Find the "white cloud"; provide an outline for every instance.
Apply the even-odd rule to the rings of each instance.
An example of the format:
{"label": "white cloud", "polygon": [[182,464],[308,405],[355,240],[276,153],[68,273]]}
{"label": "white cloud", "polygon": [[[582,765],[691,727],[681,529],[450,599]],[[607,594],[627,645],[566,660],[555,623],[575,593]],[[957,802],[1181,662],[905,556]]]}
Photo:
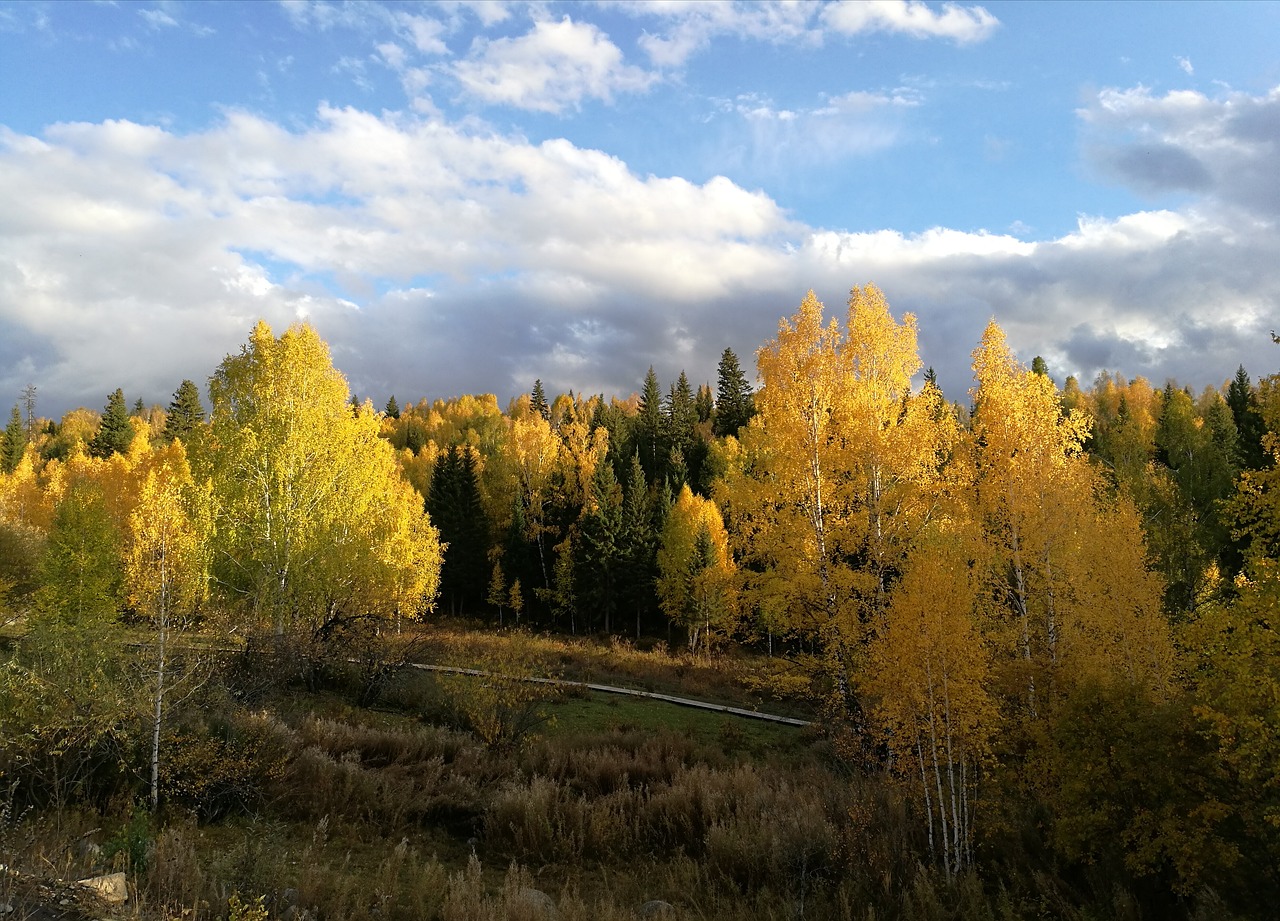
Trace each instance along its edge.
{"label": "white cloud", "polygon": [[1175,59],[1182,70],[1188,75],[1194,75],[1194,67],[1188,57],[1178,56]]}
{"label": "white cloud", "polygon": [[836,32],[848,35],[876,32],[900,33],[916,38],[948,38],[962,45],[986,40],[999,25],[999,20],[981,6],[964,7],[951,3],[944,3],[940,14],[921,0],[840,0],[823,8],[822,21]]}
{"label": "white cloud", "polygon": [[738,2],[734,0],[673,0],[668,2],[635,1],[612,4],[638,19],[656,20],[662,25],[659,31],[642,35],[639,43],[656,67],[681,68],[693,54],[705,48],[717,37],[730,36],[774,43],[816,44],[821,41],[821,34],[810,25],[817,8],[813,4],[788,2],[784,0],[759,0],[755,2]]}
{"label": "white cloud", "polygon": [[484,101],[537,111],[557,113],[580,104],[584,99],[593,98],[608,102],[616,92],[641,92],[653,84],[654,76],[623,62],[622,52],[593,24],[576,22],[567,17],[558,22],[538,21],[530,32],[521,37],[478,41],[470,56],[453,67],[453,74],[468,93]]}
{"label": "white cloud", "polygon": [[159,29],[169,27],[177,27],[178,23],[173,17],[162,9],[144,9],[138,10],[139,14],[152,29]]}
{"label": "white cloud", "polygon": [[[1072,233],[1035,241],[995,232],[848,233],[796,224],[772,198],[719,177],[703,183],[637,174],[615,157],[558,139],[539,144],[430,119],[325,107],[310,128],[292,130],[246,112],[229,112],[218,126],[190,135],[124,121],[53,126],[38,137],[0,132],[0,394],[37,382],[48,413],[82,403],[96,408],[117,385],[147,400],[165,401],[182,378],[200,379],[237,348],[259,316],[280,327],[304,313],[331,342],[336,360],[362,395],[408,399],[471,391],[513,395],[539,376],[551,388],[626,394],[650,363],[668,381],[684,366],[696,379],[709,375],[726,344],[749,356],[812,286],[837,314],[850,285],[875,281],[897,310],[920,315],[923,355],[954,399],[968,386],[967,355],[989,316],[998,317],[1023,359],[1044,354],[1056,377],[1075,372],[1087,381],[1103,367],[1201,385],[1225,379],[1241,361],[1257,374],[1275,365],[1269,331],[1280,296],[1280,224],[1258,208],[1241,220],[1238,198],[1274,159],[1276,94],[1215,100],[1139,90],[1105,92],[1083,113],[1096,146],[1149,136],[1203,160],[1210,179],[1190,204],[1107,218],[1082,217]],[[910,110],[886,93],[841,101],[880,112]]]}
{"label": "white cloud", "polygon": [[1130,89],[1106,89],[1078,113],[1086,128],[1087,151],[1092,161],[1106,174],[1150,196],[1193,193],[1202,199],[1201,208],[1226,208],[1272,224],[1280,219],[1280,188],[1275,165],[1280,159],[1280,87],[1258,96],[1230,91],[1215,99],[1195,91],[1173,91],[1159,97],[1143,86]]}

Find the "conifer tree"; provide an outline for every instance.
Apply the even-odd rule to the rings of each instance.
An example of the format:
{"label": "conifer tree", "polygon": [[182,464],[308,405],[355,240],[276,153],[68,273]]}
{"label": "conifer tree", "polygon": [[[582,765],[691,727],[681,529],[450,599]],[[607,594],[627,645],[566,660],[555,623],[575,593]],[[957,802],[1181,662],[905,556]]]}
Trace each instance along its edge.
{"label": "conifer tree", "polygon": [[664,426],[661,393],[655,370],[650,366],[646,375],[634,424],[636,446],[647,480],[651,485],[661,479],[662,468],[667,455],[663,445]]}
{"label": "conifer tree", "polygon": [[591,612],[601,615],[605,633],[613,632],[613,616],[619,605],[619,584],[624,565],[623,524],[623,504],[621,491],[610,464],[600,462],[595,469],[591,486],[591,494],[581,522],[578,546],[580,576],[574,580],[579,587],[579,597]]}
{"label": "conifer tree", "polygon": [[186,442],[190,441],[193,434],[204,422],[205,415],[197,386],[190,379],[184,379],[174,394],[168,409],[164,433],[166,439],[171,440],[180,439]]}
{"label": "conifer tree", "polygon": [[22,420],[18,405],[14,404],[9,422],[4,431],[0,454],[0,466],[6,474],[13,473],[21,461],[27,442],[27,435]]}
{"label": "conifer tree", "polygon": [[738,358],[731,348],[725,348],[718,367],[718,381],[715,413],[714,434],[718,437],[737,434],[754,413],[754,404],[751,386],[741,368]]}
{"label": "conifer tree", "polygon": [[134,437],[122,389],[118,389],[109,395],[98,431],[89,445],[89,453],[95,458],[106,458],[117,453],[126,455]]}
{"label": "conifer tree", "polygon": [[657,571],[656,556],[657,542],[653,521],[653,496],[645,479],[638,455],[632,454],[624,491],[621,531],[622,558],[621,595],[630,600],[635,615],[637,640],[641,634],[643,614],[654,606]]}
{"label": "conifer tree", "polygon": [[389,418],[398,420],[400,417],[400,408],[398,403],[394,394],[392,394],[387,401],[385,408],[385,415]]}
{"label": "conifer tree", "polygon": [[480,496],[474,457],[470,448],[454,446],[440,455],[434,467],[426,508],[446,547],[440,581],[441,595],[455,614],[464,611],[468,602],[478,600],[485,581],[488,557],[488,527]]}
{"label": "conifer tree", "polygon": [[1237,432],[1237,464],[1241,470],[1260,470],[1266,461],[1261,439],[1265,429],[1250,378],[1241,364],[1228,387],[1226,401],[1231,411]]}
{"label": "conifer tree", "polygon": [[550,407],[546,397],[541,379],[536,379],[533,388],[531,396],[530,405],[531,410],[542,416],[545,419],[549,420],[550,416]]}

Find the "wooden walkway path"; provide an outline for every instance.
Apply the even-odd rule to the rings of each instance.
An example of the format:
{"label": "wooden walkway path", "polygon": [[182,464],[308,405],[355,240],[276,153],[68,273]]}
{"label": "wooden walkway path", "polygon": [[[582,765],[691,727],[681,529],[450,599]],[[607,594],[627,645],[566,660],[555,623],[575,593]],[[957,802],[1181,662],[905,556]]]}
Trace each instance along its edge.
{"label": "wooden walkway path", "polygon": [[[657,700],[682,706],[730,714],[736,716],[801,727],[811,725],[810,721],[789,717],[665,694],[580,681],[528,677],[519,680],[568,687],[576,687],[594,691]],[[494,676],[492,672],[474,669],[417,663],[407,663],[408,667],[424,670],[483,677]]]}

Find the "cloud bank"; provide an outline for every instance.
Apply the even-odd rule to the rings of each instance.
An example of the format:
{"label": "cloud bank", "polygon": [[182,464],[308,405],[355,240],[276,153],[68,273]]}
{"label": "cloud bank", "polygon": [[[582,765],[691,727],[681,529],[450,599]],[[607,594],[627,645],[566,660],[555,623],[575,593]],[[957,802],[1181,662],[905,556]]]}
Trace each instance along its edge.
{"label": "cloud bank", "polygon": [[853,233],[801,224],[768,196],[719,177],[703,182],[637,174],[618,158],[561,140],[541,142],[437,119],[323,106],[308,127],[287,127],[258,115],[233,110],[208,130],[186,133],[124,121],[57,124],[35,137],[0,128],[0,394],[35,382],[46,416],[82,404],[98,409],[116,386],[149,402],[166,402],[183,377],[204,381],[225,354],[236,351],[259,316],[280,328],[303,316],[315,323],[358,393],[378,402],[494,391],[504,400],[542,378],[549,389],[626,394],[637,389],[650,363],[668,381],[684,367],[694,380],[708,380],[725,345],[748,358],[812,287],[838,313],[850,285],[876,282],[896,309],[920,315],[923,355],[954,400],[969,386],[968,355],[988,317],[996,316],[1025,360],[1043,354],[1058,379],[1071,372],[1087,382],[1102,369],[1216,386],[1242,361],[1256,377],[1277,365],[1269,336],[1280,300],[1280,200],[1272,171],[1280,138],[1280,89],[1261,95],[1156,94],[1138,89],[1101,91],[1079,114],[1091,158],[1107,175],[1136,189],[1186,194],[1186,204],[1107,219],[1082,217],[1069,235],[1043,240],[938,228],[919,234]]}

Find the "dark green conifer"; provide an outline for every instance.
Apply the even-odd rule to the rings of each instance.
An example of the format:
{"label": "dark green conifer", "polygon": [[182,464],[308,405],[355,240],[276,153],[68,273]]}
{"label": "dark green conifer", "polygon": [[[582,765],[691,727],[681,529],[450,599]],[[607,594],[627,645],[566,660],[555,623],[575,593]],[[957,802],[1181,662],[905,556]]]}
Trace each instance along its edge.
{"label": "dark green conifer", "polygon": [[385,415],[389,418],[398,420],[400,417],[400,407],[393,393],[387,401],[385,408]]}
{"label": "dark green conifer", "polygon": [[203,424],[205,415],[197,386],[190,380],[184,379],[174,394],[168,409],[164,433],[165,438],[171,441],[177,439],[189,442],[193,432]]}
{"label": "dark green conifer", "polygon": [[1237,435],[1237,460],[1241,469],[1260,469],[1265,464],[1265,453],[1262,446],[1262,439],[1265,429],[1257,404],[1257,398],[1248,375],[1242,364],[1228,387],[1226,399],[1235,423]]}
{"label": "dark green conifer", "polygon": [[126,454],[134,436],[122,389],[117,389],[108,398],[98,431],[89,446],[89,451],[92,456],[99,458],[106,458],[116,453]]}
{"label": "dark green conifer", "polygon": [[737,357],[731,348],[725,348],[718,366],[718,382],[714,430],[716,436],[734,435],[747,424],[754,412],[754,403],[752,389],[741,368]]}
{"label": "dark green conifer", "polygon": [[6,473],[12,473],[21,461],[27,442],[26,431],[18,405],[14,404],[9,422],[4,431],[0,454],[0,465]]}
{"label": "dark green conifer", "polygon": [[541,380],[537,379],[534,384],[531,396],[531,409],[546,419],[550,419],[550,409]]}

